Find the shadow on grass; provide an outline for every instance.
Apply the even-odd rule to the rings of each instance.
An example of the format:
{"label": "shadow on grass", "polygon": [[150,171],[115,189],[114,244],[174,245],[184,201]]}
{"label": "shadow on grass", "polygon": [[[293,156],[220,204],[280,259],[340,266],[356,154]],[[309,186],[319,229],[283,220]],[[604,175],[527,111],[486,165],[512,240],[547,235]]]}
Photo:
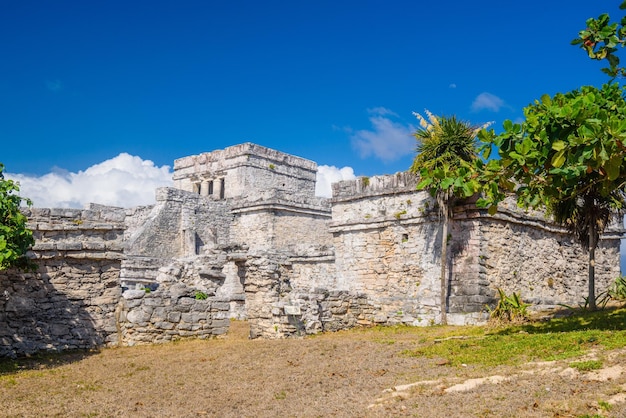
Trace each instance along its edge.
{"label": "shadow on grass", "polygon": [[622,331],[626,330],[626,308],[608,308],[603,310],[592,312],[580,310],[572,311],[570,316],[562,318],[554,318],[506,328],[495,333],[501,335],[508,335],[523,332],[530,334],[542,334],[563,332],[586,331],[594,330],[603,331]]}
{"label": "shadow on grass", "polygon": [[98,354],[101,350],[93,349],[88,350],[78,350],[66,351],[59,353],[40,353],[29,356],[14,358],[0,358],[0,376],[11,374],[21,371],[32,370],[41,370],[50,369],[77,362],[94,355]]}

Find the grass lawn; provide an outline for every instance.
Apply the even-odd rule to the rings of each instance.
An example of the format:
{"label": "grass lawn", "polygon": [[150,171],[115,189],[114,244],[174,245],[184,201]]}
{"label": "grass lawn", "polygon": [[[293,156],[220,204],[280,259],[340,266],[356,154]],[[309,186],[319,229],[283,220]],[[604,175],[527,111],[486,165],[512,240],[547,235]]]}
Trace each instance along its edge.
{"label": "grass lawn", "polygon": [[576,313],[569,317],[506,327],[386,327],[362,328],[298,339],[280,340],[249,340],[247,322],[233,321],[226,337],[210,340],[189,340],[160,345],[129,347],[51,355],[16,360],[0,360],[0,416],[32,417],[45,416],[107,417],[112,416],[167,417],[216,416],[223,417],[334,416],[501,417],[626,417],[626,309],[614,309],[593,313]]}

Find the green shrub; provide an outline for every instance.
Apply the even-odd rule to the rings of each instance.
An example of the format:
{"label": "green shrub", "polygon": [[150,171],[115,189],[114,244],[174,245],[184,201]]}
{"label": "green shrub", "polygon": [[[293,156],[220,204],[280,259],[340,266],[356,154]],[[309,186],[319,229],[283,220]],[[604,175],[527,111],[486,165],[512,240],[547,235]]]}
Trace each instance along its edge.
{"label": "green shrub", "polygon": [[524,322],[528,320],[528,314],[527,309],[530,305],[523,302],[519,294],[513,292],[511,296],[507,296],[502,289],[497,288],[500,298],[496,306],[492,310],[488,305],[487,308],[490,314],[490,319],[497,321],[512,322]]}
{"label": "green shrub", "polygon": [[626,301],[626,276],[619,276],[615,281],[610,288],[608,292],[611,298],[622,301]]}

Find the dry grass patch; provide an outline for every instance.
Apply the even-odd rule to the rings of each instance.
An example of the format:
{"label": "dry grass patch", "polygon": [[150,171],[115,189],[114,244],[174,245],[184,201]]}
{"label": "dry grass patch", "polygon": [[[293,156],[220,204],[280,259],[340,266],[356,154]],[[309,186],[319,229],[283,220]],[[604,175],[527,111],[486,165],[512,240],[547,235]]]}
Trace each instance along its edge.
{"label": "dry grass patch", "polygon": [[[430,346],[450,343],[463,344],[466,339],[450,337],[470,336],[472,342],[492,331],[479,327],[437,327],[419,328],[397,327],[362,329],[291,340],[247,340],[247,323],[235,320],[227,337],[211,340],[191,340],[161,345],[121,348],[19,361],[0,361],[0,403],[2,416],[140,416],[188,417],[192,416],[249,417],[302,416],[427,416],[431,417],[578,416],[626,416],[626,410],[620,396],[626,391],[626,376],[620,374],[604,381],[588,379],[585,371],[576,371],[578,378],[560,373],[578,360],[573,358],[533,366],[505,363],[487,367],[482,364],[457,365],[456,361],[440,355],[409,355]],[[594,349],[602,362],[602,369],[593,369],[590,373],[626,363],[626,354],[620,351],[616,341],[608,348],[595,344]],[[465,391],[445,391],[466,381],[481,383]],[[408,384],[404,390],[393,389]],[[387,396],[396,391],[399,396]]]}

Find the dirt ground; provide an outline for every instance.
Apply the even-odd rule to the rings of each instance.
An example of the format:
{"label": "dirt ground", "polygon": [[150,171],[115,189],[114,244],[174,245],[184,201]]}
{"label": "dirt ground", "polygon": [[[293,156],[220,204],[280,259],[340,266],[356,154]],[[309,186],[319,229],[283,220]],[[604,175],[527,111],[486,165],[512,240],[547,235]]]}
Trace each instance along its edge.
{"label": "dirt ground", "polygon": [[38,417],[45,416],[80,417],[183,417],[207,416],[226,417],[381,417],[385,416],[446,417],[626,417],[626,350],[591,353],[602,358],[603,369],[582,373],[568,367],[571,361],[528,364],[522,367],[500,367],[488,369],[478,366],[450,366],[445,360],[413,357],[403,354],[404,350],[415,348],[426,333],[438,333],[437,327],[412,331],[405,329],[372,329],[333,333],[302,339],[280,340],[247,340],[247,323],[234,320],[228,335],[221,339],[184,341],[162,345],[107,349],[92,353],[78,353],[34,361],[18,373],[0,373],[0,416]]}

